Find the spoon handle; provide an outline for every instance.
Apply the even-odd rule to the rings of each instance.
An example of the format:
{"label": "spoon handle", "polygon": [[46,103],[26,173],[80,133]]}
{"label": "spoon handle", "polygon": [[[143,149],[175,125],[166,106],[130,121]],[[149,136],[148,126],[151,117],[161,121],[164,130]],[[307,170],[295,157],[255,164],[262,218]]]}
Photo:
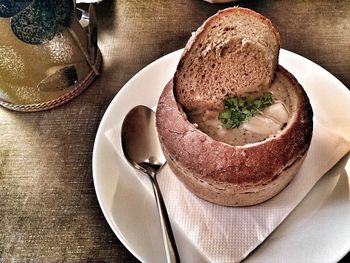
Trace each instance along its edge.
{"label": "spoon handle", "polygon": [[154,192],[159,215],[163,239],[166,253],[167,263],[179,263],[180,261],[179,255],[177,249],[174,236],[172,230],[170,222],[164,201],[160,191],[160,189],[156,179],[156,174],[153,175],[155,176],[149,175],[150,179],[151,179]]}

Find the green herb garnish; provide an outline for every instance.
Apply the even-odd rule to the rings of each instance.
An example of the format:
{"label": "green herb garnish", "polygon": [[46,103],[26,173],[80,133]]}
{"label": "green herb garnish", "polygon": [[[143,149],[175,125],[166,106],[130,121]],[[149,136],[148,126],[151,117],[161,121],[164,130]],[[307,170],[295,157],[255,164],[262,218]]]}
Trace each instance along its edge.
{"label": "green herb garnish", "polygon": [[244,97],[235,97],[224,100],[224,110],[219,113],[219,119],[223,124],[224,128],[238,128],[243,122],[248,120],[255,115],[264,108],[272,104],[272,94],[269,92],[264,92],[261,97],[257,98],[253,98],[248,96]]}

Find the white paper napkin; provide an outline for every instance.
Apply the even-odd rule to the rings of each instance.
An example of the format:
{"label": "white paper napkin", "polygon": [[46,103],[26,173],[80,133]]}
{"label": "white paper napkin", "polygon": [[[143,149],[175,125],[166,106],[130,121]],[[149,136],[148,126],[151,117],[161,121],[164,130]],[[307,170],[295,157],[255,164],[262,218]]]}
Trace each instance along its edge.
{"label": "white paper napkin", "polygon": [[248,207],[232,208],[215,205],[200,199],[190,193],[171,171],[168,166],[164,167],[158,178],[165,201],[170,215],[174,220],[201,252],[209,258],[211,262],[238,262],[243,259],[264,240],[278,226],[306,195],[320,178],[343,156],[350,150],[350,143],[341,136],[322,126],[316,120],[312,142],[306,159],[301,169],[293,181],[279,194],[270,200],[259,205]]}
{"label": "white paper napkin", "polygon": [[[315,112],[313,137],[309,151],[304,163],[296,176],[284,190],[272,199],[256,206],[235,208],[216,205],[200,199],[187,190],[184,185],[180,182],[167,165],[160,172],[158,179],[170,218],[186,235],[202,254],[212,262],[238,262],[242,260],[253,250],[266,239],[301,201],[321,177],[341,159],[350,149],[350,116],[343,116],[339,118],[330,111],[326,112],[327,107],[336,107],[336,106],[321,104],[320,95],[312,91],[309,95],[312,99],[312,105]],[[106,131],[106,136],[118,154],[122,154],[119,149],[120,125]],[[151,193],[152,190],[146,177],[139,178]],[[315,93],[318,97],[314,97]]]}

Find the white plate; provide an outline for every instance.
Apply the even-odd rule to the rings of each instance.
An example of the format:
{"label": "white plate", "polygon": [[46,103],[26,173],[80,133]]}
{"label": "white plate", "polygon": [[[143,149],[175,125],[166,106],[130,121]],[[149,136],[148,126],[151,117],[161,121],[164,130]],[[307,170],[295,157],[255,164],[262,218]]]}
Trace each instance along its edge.
{"label": "white plate", "polygon": [[[155,107],[164,85],[171,79],[182,51],[178,50],[161,58],[144,68],[129,81],[116,96],[107,109],[97,132],[93,153],[93,175],[95,188],[99,203],[106,219],[114,232],[124,245],[142,262],[165,262],[157,214],[153,197],[137,178],[139,174],[129,165],[125,159],[116,154],[105,136],[105,132],[114,127],[121,124],[127,112],[135,106],[141,104],[151,107]],[[342,258],[350,249],[350,185],[349,181],[350,167],[349,155],[347,155],[329,172],[322,178],[302,202],[265,242],[254,251],[245,261],[249,262],[335,262]],[[320,92],[329,93],[329,100],[336,100],[337,110],[349,115],[350,109],[350,93],[344,85],[328,72],[309,60],[286,50],[281,50],[279,63],[293,73],[306,90],[313,88],[318,88]],[[179,229],[173,229],[179,249],[180,256],[183,262],[205,262],[205,257],[198,252]]]}

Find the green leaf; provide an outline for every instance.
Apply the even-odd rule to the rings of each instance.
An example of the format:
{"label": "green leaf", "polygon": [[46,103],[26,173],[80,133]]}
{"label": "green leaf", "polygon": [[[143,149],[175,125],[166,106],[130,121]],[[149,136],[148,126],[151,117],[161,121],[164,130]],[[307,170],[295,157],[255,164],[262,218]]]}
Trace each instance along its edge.
{"label": "green leaf", "polygon": [[268,106],[272,104],[272,94],[268,92],[264,92],[259,98],[245,97],[235,97],[229,98],[224,100],[224,110],[219,113],[219,119],[222,123],[225,128],[236,128],[240,126],[243,122],[248,120],[252,117],[256,115],[259,111]]}
{"label": "green leaf", "polygon": [[229,110],[225,110],[221,112],[220,111],[219,118],[224,119],[230,119],[231,117],[231,111]]}

